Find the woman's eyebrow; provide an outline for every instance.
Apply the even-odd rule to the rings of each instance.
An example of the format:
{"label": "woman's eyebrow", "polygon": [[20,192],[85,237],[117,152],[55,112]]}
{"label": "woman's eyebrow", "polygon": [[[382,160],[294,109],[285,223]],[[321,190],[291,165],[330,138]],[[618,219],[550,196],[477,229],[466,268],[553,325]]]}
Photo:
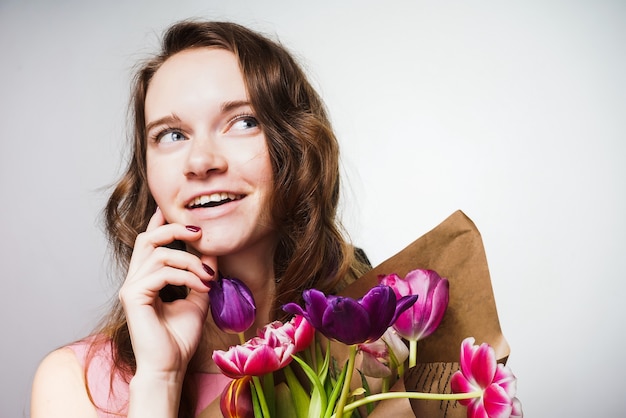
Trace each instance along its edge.
{"label": "woman's eyebrow", "polygon": [[180,123],[181,119],[176,115],[175,114],[171,114],[155,120],[150,122],[146,124],[145,131],[148,132],[156,126],[167,124],[178,123]]}
{"label": "woman's eyebrow", "polygon": [[[176,114],[172,114],[160,118],[150,122],[146,124],[145,130],[148,132],[156,126],[175,123],[180,123],[181,119]],[[245,100],[236,100],[232,101],[228,101],[221,104],[220,108],[221,112],[225,113],[241,107],[251,107],[250,101]]]}
{"label": "woman's eyebrow", "polygon": [[225,113],[226,112],[242,107],[251,107],[251,105],[249,101],[245,100],[237,100],[233,101],[229,101],[222,103],[221,107],[221,111]]}

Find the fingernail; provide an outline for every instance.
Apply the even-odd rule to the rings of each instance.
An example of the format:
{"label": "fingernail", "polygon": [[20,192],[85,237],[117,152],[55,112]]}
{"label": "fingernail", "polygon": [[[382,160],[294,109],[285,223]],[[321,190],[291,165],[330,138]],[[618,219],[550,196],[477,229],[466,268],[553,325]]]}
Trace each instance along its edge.
{"label": "fingernail", "polygon": [[215,274],[214,270],[209,266],[203,263],[202,265],[204,269],[209,275],[214,276]]}
{"label": "fingernail", "polygon": [[204,285],[209,288],[211,288],[211,285],[212,281],[210,280],[201,280]]}
{"label": "fingernail", "polygon": [[193,225],[188,225],[187,224],[186,229],[192,232],[196,232],[200,231],[201,228]]}

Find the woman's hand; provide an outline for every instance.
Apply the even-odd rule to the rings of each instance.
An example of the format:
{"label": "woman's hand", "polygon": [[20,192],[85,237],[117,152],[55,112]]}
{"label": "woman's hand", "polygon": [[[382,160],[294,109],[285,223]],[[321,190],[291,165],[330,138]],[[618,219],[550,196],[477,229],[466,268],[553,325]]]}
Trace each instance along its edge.
{"label": "woman's hand", "polygon": [[[136,378],[142,376],[151,379],[175,381],[181,383],[188,364],[199,343],[209,304],[208,284],[217,269],[215,260],[207,267],[197,256],[183,251],[161,247],[176,240],[191,242],[200,239],[202,233],[199,228],[166,223],[161,211],[157,210],[151,219],[145,232],[137,237],[126,280],[118,294],[126,315],[137,366]],[[159,291],[169,284],[186,286],[191,290],[186,298],[167,303],[160,301]]]}

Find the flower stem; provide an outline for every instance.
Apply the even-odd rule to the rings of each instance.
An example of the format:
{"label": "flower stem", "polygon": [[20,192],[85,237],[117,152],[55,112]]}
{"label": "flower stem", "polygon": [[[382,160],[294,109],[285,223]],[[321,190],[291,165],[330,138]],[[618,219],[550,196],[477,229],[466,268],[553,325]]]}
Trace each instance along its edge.
{"label": "flower stem", "polygon": [[409,368],[416,366],[417,362],[417,340],[410,340],[409,343]]}
{"label": "flower stem", "polygon": [[[260,407],[262,412],[262,416],[265,418],[271,418],[271,416],[265,396],[262,384],[258,376],[252,376],[253,385],[256,392]],[[243,331],[237,334],[239,338],[241,344],[244,344],[246,342],[245,337]]]}
{"label": "flower stem", "polygon": [[254,385],[255,390],[256,390],[260,406],[262,413],[263,418],[271,418],[271,414],[270,414],[268,406],[264,393],[263,389],[262,384],[258,376],[253,376],[252,378]]}
{"label": "flower stem", "polygon": [[[392,371],[396,370],[396,376],[403,377],[404,371],[404,362],[400,362],[394,352],[393,348],[386,342],[385,342],[388,348],[388,350],[390,361],[389,367]],[[389,378],[387,382],[389,385]],[[385,390],[382,391],[385,392]]]}
{"label": "flower stem", "polygon": [[387,377],[382,378],[382,385],[381,392],[384,393],[388,392],[390,387],[390,376],[385,376]]}
{"label": "flower stem", "polygon": [[308,350],[304,352],[307,357],[307,363],[311,365],[313,369],[317,374],[318,371],[318,365],[317,367],[318,360],[316,350],[317,345],[316,341],[316,337],[313,333],[313,338]]}
{"label": "flower stem", "polygon": [[341,395],[335,412],[335,416],[339,417],[343,417],[344,410],[350,390],[351,383],[352,377],[357,351],[357,345],[352,345],[348,348],[350,349],[349,356],[347,367],[347,372],[344,381]]}
{"label": "flower stem", "polygon": [[[359,399],[347,405],[343,408],[343,412],[348,412],[353,410],[368,403],[380,401],[388,399],[399,399],[403,398],[414,399],[437,400],[448,400],[446,401],[476,398],[482,396],[483,391],[473,391],[475,392],[448,394],[427,393],[417,392],[390,392],[372,395]],[[341,416],[337,413],[330,418],[338,418]]]}

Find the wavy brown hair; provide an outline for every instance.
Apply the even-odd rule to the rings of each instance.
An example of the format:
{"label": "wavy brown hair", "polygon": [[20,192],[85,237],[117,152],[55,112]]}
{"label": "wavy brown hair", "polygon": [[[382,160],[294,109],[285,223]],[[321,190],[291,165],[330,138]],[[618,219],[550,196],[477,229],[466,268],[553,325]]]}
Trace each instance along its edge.
{"label": "wavy brown hair", "polygon": [[[335,291],[363,272],[364,264],[356,260],[354,250],[345,240],[337,218],[337,210],[340,191],[338,144],[322,101],[291,54],[279,43],[235,23],[184,21],[169,27],[163,39],[161,52],[141,65],[134,79],[131,107],[134,127],[130,158],[127,168],[111,195],[105,210],[108,238],[121,271],[126,273],[137,235],[144,231],[157,206],[148,189],[146,171],[146,138],[144,114],[145,98],[150,81],[162,64],[173,55],[186,49],[207,47],[224,49],[233,52],[238,59],[252,107],[265,134],[272,167],[274,184],[269,209],[279,240],[273,260],[277,283],[277,289],[273,312],[276,318],[283,318],[280,308],[284,303],[292,301],[300,302],[303,289],[314,287],[326,292]],[[120,304],[116,303],[111,314],[98,333],[111,337],[116,369],[127,377],[134,372],[135,362],[125,317]],[[180,416],[193,416],[194,406],[193,391],[186,384],[181,402]],[[167,287],[162,293],[163,300],[172,300],[186,295],[185,289]]]}

